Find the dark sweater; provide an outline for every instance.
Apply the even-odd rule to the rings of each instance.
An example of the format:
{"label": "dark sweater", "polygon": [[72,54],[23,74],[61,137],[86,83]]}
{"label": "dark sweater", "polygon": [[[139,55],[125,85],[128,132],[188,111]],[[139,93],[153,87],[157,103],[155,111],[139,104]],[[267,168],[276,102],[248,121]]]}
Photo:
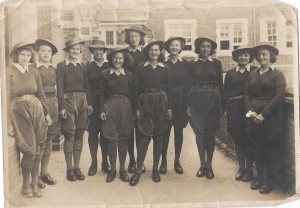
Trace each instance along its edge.
{"label": "dark sweater", "polygon": [[132,104],[133,94],[133,74],[125,69],[125,75],[120,74],[119,76],[114,73],[110,75],[110,69],[106,69],[108,70],[103,71],[102,75],[100,78],[99,92],[100,112],[104,112],[104,104],[106,99],[111,95],[116,95],[114,94],[122,95],[126,96],[130,101]]}
{"label": "dark sweater", "polygon": [[88,105],[93,105],[92,93],[91,92],[88,80],[86,66],[82,63],[75,66],[71,63],[67,65],[65,61],[61,62],[57,65],[57,88],[58,102],[59,110],[65,109],[64,93],[73,92],[83,92],[86,94],[87,98]]}
{"label": "dark sweater", "polygon": [[133,73],[135,73],[137,67],[140,63],[145,62],[145,59],[142,51],[137,50],[133,52],[134,51],[129,51],[128,47],[126,50],[125,50],[128,56],[126,62],[128,62],[124,64],[124,68],[129,71]]}
{"label": "dark sweater", "polygon": [[166,91],[167,96],[168,100],[168,108],[171,109],[171,98],[170,94],[171,90],[171,77],[169,67],[165,64],[164,63],[164,67],[158,66],[154,69],[152,69],[151,65],[144,66],[144,63],[140,63],[142,64],[139,64],[136,71],[134,75],[134,109],[137,110],[138,108],[138,101],[140,93],[144,91],[147,88],[160,88]]}
{"label": "dark sweater", "polygon": [[252,66],[250,66],[250,73],[249,71],[245,70],[242,74],[240,71],[236,71],[236,68],[231,68],[233,69],[228,70],[225,76],[224,86],[223,95],[223,110],[226,105],[226,104],[229,98],[233,97],[238,96],[244,95],[246,82],[248,78],[251,71],[252,71],[258,67]]}
{"label": "dark sweater", "polygon": [[259,70],[255,70],[250,73],[248,80],[246,84],[245,93],[245,102],[246,110],[249,111],[249,110],[254,111],[253,107],[251,105],[251,97],[269,97],[270,101],[268,105],[262,110],[261,114],[265,117],[270,116],[273,112],[277,110],[283,105],[285,97],[286,84],[286,80],[282,72],[275,68],[274,71],[270,70],[262,74],[260,74]]}
{"label": "dark sweater", "polygon": [[52,94],[56,93],[56,69],[52,66],[50,65],[48,68],[43,65],[38,68],[36,63],[33,63],[35,64],[30,65],[39,71],[41,77],[43,89],[46,95],[47,94]]}

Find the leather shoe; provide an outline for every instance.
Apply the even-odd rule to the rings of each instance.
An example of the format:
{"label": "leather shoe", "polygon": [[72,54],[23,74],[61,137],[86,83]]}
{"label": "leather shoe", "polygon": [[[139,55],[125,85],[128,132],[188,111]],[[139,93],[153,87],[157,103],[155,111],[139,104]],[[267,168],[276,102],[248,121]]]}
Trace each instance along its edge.
{"label": "leather shoe", "polygon": [[45,187],[45,185],[40,176],[38,178],[38,185],[40,189],[44,189]]}
{"label": "leather shoe", "polygon": [[204,177],[206,174],[206,169],[204,167],[200,167],[200,168],[197,173],[196,176],[199,177]]}
{"label": "leather shoe", "polygon": [[47,174],[43,176],[42,175],[41,179],[43,182],[49,185],[54,185],[58,182],[56,180],[52,178],[49,174]]}
{"label": "leather shoe", "polygon": [[179,162],[178,163],[174,163],[174,169],[177,174],[183,174],[183,169]]}
{"label": "leather shoe", "polygon": [[126,171],[125,170],[121,170],[119,171],[120,177],[120,179],[124,182],[128,182],[129,181],[129,177]]}
{"label": "leather shoe", "polygon": [[34,184],[30,185],[32,186],[32,192],[34,197],[42,197],[42,192],[39,187],[38,184]]}
{"label": "leather shoe", "polygon": [[158,170],[153,170],[152,173],[152,178],[153,182],[160,182],[161,180],[160,175]]}
{"label": "leather shoe", "polygon": [[107,163],[102,163],[102,169],[105,173],[109,174],[110,171],[110,167],[108,163],[106,162]]}
{"label": "leather shoe", "polygon": [[167,170],[167,162],[162,162],[159,169],[159,173],[164,174],[166,174]]}
{"label": "leather shoe", "polygon": [[84,180],[85,178],[84,174],[82,173],[80,168],[76,168],[78,169],[74,169],[74,173],[77,179],[80,180]]}
{"label": "leather shoe", "polygon": [[128,172],[131,173],[135,173],[136,169],[136,163],[134,162],[130,162],[128,166]]}
{"label": "leather shoe", "polygon": [[253,190],[257,190],[261,188],[262,184],[262,183],[259,179],[255,179],[252,183],[250,188]]}
{"label": "leather shoe", "polygon": [[88,171],[88,175],[90,176],[94,176],[96,174],[97,170],[97,165],[92,164],[89,169]]}
{"label": "leather shoe", "polygon": [[214,173],[212,169],[210,168],[206,168],[206,178],[209,179],[213,179],[214,177]]}
{"label": "leather shoe", "polygon": [[245,172],[245,170],[243,169],[239,169],[235,177],[235,180],[239,181],[243,179]]}
{"label": "leather shoe", "polygon": [[271,192],[272,192],[273,188],[272,185],[266,184],[265,184],[259,189],[259,193],[263,194],[267,194]]}
{"label": "leather shoe", "polygon": [[139,181],[139,179],[141,175],[140,173],[135,173],[130,179],[129,185],[130,184],[132,186],[138,185],[137,184]]}
{"label": "leather shoe", "polygon": [[108,175],[107,174],[106,182],[111,182],[115,179],[116,175],[116,171],[114,170],[115,171],[111,170],[110,171]]}
{"label": "leather shoe", "polygon": [[71,181],[75,181],[78,179],[76,177],[73,169],[69,170],[67,170],[67,180]]}
{"label": "leather shoe", "polygon": [[251,170],[246,170],[244,175],[242,179],[244,182],[248,182],[252,180],[253,180],[253,171]]}
{"label": "leather shoe", "polygon": [[32,188],[31,185],[23,185],[22,188],[21,192],[24,197],[28,198],[32,198],[33,196]]}
{"label": "leather shoe", "polygon": [[145,173],[146,171],[146,169],[144,165],[142,167],[142,173]]}

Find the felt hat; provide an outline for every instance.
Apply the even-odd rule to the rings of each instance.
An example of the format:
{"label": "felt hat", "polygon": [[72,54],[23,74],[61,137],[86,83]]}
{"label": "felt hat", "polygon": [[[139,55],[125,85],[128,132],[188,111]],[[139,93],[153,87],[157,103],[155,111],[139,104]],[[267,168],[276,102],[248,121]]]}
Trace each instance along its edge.
{"label": "felt hat", "polygon": [[255,57],[255,55],[259,49],[264,48],[268,50],[273,52],[275,56],[276,54],[276,57],[279,53],[279,50],[268,42],[262,42],[258,45],[253,47],[251,50],[252,55],[254,55]]}
{"label": "felt hat", "polygon": [[28,41],[22,41],[18,43],[13,46],[13,49],[10,54],[10,58],[17,50],[26,46],[30,46],[34,49],[32,50],[36,50],[37,46],[36,44]]}
{"label": "felt hat", "polygon": [[146,34],[142,29],[141,27],[137,26],[133,26],[129,28],[127,28],[124,30],[127,34],[128,33],[131,31],[134,31],[139,33],[143,38],[144,36],[145,38]]}
{"label": "felt hat", "polygon": [[146,58],[147,56],[147,54],[151,46],[155,45],[159,45],[160,50],[161,52],[164,48],[164,42],[160,40],[153,40],[152,42],[151,40],[143,50],[143,53]]}
{"label": "felt hat", "polygon": [[52,51],[52,55],[56,54],[58,51],[57,47],[49,40],[47,39],[38,39],[34,42],[39,46],[43,45],[47,45],[51,47]]}
{"label": "felt hat", "polygon": [[167,52],[169,50],[169,46],[170,44],[173,40],[177,40],[181,42],[182,44],[182,49],[184,47],[186,42],[185,38],[181,37],[171,37],[165,42],[164,47],[164,48]]}
{"label": "felt hat", "polygon": [[208,38],[204,37],[200,37],[200,38],[195,39],[194,44],[195,44],[195,48],[199,47],[200,44],[205,41],[209,42],[211,45],[211,49],[212,51],[216,49],[217,47],[217,43],[214,41]]}
{"label": "felt hat", "polygon": [[92,42],[90,46],[88,46],[89,50],[96,48],[104,49],[106,51],[109,49],[105,46],[105,42],[101,40],[92,40]]}
{"label": "felt hat", "polygon": [[66,51],[72,46],[77,44],[81,44],[84,45],[85,43],[85,42],[77,38],[73,38],[75,39],[68,39],[70,40],[66,41],[65,46],[66,47],[62,50]]}

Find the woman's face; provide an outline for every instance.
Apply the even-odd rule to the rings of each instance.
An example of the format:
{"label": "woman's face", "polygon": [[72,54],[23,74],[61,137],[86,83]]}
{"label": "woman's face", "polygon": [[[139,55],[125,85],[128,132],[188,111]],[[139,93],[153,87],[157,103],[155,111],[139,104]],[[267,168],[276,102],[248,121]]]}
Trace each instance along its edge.
{"label": "woman's face", "polygon": [[31,59],[32,55],[32,54],[30,50],[21,50],[18,56],[18,60],[17,58],[19,64],[22,66],[27,66],[29,63]]}
{"label": "woman's face", "polygon": [[37,52],[38,56],[40,61],[47,63],[50,62],[52,55],[52,48],[50,46],[46,45],[41,45],[40,47],[39,45],[39,50]]}
{"label": "woman's face", "polygon": [[114,68],[115,68],[117,69],[122,67],[124,61],[124,57],[123,53],[119,52],[118,52],[114,54],[112,61]]}
{"label": "woman's face", "polygon": [[239,53],[237,56],[237,61],[239,65],[244,66],[245,66],[249,63],[250,59],[250,54],[246,52],[242,52],[243,53]]}
{"label": "woman's face", "polygon": [[169,50],[170,54],[175,55],[177,55],[181,50],[181,42],[177,40],[173,40],[173,42],[172,40],[169,46]]}
{"label": "woman's face", "polygon": [[257,51],[256,58],[260,65],[267,66],[271,65],[271,60],[270,62],[271,57],[270,52],[266,49],[260,49]]}
{"label": "woman's face", "polygon": [[209,57],[211,50],[211,43],[207,41],[203,41],[200,46],[200,55],[203,57]]}
{"label": "woman's face", "polygon": [[81,46],[80,44],[76,44],[72,46],[71,46],[69,50],[69,57],[73,59],[77,59],[79,56],[81,52]]}
{"label": "woman's face", "polygon": [[141,38],[141,37],[139,33],[134,31],[131,31],[129,34],[130,47],[131,46],[135,47],[139,46]]}
{"label": "woman's face", "polygon": [[149,48],[149,52],[148,50],[150,60],[158,60],[159,56],[161,53],[159,46],[160,45],[155,45],[157,44],[153,45]]}
{"label": "woman's face", "polygon": [[95,60],[99,60],[103,59],[103,56],[105,52],[105,50],[101,48],[94,48],[93,51],[93,55]]}

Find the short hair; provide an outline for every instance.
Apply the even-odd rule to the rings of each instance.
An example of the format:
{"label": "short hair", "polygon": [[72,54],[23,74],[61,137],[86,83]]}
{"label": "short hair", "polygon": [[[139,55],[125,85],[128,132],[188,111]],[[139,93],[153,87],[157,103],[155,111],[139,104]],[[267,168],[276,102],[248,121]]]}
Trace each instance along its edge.
{"label": "short hair", "polygon": [[275,63],[277,61],[277,57],[275,53],[271,50],[269,48],[265,47],[262,46],[262,47],[257,50],[255,50],[253,55],[256,60],[258,60],[258,55],[257,57],[258,53],[258,50],[262,50],[261,49],[269,51],[270,57],[270,61],[271,63]]}
{"label": "short hair", "polygon": [[30,63],[34,63],[36,59],[36,53],[32,46],[28,45],[17,49],[16,50],[12,55],[11,57],[13,62],[16,63],[18,63],[18,58],[22,50],[23,52],[23,50],[31,52],[31,58],[29,62]]}
{"label": "short hair", "polygon": [[82,43],[79,43],[75,44],[69,47],[65,50],[67,54],[68,53],[69,53],[71,48],[75,45],[79,44],[80,46],[80,53],[84,52],[83,51],[83,44]]}
{"label": "short hair", "polygon": [[171,41],[166,51],[169,53],[170,53],[170,46],[172,42],[176,40],[180,42],[181,50],[177,53],[180,54],[184,48],[185,44],[181,41],[177,39],[175,39]]}
{"label": "short hair", "polygon": [[93,54],[95,49],[102,49],[104,52],[105,53],[109,50],[107,49],[101,48],[97,48],[89,47],[90,54],[91,52]]}
{"label": "short hair", "polygon": [[234,56],[231,58],[236,62],[238,62],[238,58],[237,58],[240,54],[247,53],[250,55],[249,63],[251,63],[252,62],[254,58],[252,54],[250,53],[252,52],[248,52],[244,50],[245,51],[242,50],[239,52]]}
{"label": "short hair", "polygon": [[[124,41],[126,44],[131,45],[130,42],[129,36],[130,32],[133,32],[131,31],[127,32],[125,32]],[[145,44],[145,37],[143,36],[138,32],[136,33],[139,33],[141,39],[140,40],[139,44],[140,46],[144,46]]]}
{"label": "short hair", "polygon": [[[158,58],[158,62],[164,62],[165,61],[165,57],[163,53],[162,54],[162,50]],[[149,53],[145,53],[145,57],[144,55],[145,59],[149,61],[150,59]]]}
{"label": "short hair", "polygon": [[117,52],[111,56],[108,56],[107,59],[109,63],[110,67],[114,68],[112,67],[114,67],[113,63],[113,59],[116,54],[119,53],[123,54],[124,61],[122,65],[124,67],[125,62],[126,64],[127,59],[125,53],[126,55],[125,51],[119,51]]}
{"label": "short hair", "polygon": [[[203,42],[205,42],[205,39],[204,41],[200,42],[199,44],[195,44],[195,50],[194,50],[196,54],[200,54],[200,49]],[[211,50],[209,54],[210,55],[214,54],[213,53],[212,50],[213,52],[212,47],[212,46],[211,42],[207,41],[206,42],[208,42],[211,46]]]}
{"label": "short hair", "polygon": [[49,46],[51,49],[51,56],[53,56],[53,49],[50,45],[44,44],[40,44],[42,45],[37,45],[36,52],[38,52],[41,46]]}

